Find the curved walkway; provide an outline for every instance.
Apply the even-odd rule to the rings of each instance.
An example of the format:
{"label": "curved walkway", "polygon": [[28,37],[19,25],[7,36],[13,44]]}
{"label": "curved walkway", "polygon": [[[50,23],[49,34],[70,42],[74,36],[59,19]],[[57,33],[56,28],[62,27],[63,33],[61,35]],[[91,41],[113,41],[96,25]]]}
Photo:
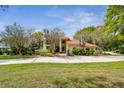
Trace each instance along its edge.
{"label": "curved walkway", "polygon": [[75,56],[61,57],[39,57],[35,58],[21,59],[14,59],[4,60],[0,60],[0,65],[13,64],[29,63],[42,63],[40,62],[45,63],[86,63],[101,62],[107,62],[120,61],[124,61],[124,55],[120,55],[118,56]]}

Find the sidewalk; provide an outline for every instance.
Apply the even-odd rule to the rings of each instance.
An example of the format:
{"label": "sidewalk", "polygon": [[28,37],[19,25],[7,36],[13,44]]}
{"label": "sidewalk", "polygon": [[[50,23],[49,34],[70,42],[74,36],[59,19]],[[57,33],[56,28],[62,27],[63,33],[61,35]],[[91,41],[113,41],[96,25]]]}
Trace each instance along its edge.
{"label": "sidewalk", "polygon": [[35,58],[21,59],[16,59],[4,60],[0,60],[0,65],[13,64],[29,63],[87,63],[102,62],[107,62],[120,61],[124,61],[124,55],[119,55],[121,56],[75,56],[61,57],[41,57]]}

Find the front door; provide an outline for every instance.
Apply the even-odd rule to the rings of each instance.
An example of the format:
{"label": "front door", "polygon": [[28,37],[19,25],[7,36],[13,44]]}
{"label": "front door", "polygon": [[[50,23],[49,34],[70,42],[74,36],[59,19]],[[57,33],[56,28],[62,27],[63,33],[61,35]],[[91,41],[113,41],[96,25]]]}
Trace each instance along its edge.
{"label": "front door", "polygon": [[56,46],[55,48],[55,52],[59,52],[59,46]]}

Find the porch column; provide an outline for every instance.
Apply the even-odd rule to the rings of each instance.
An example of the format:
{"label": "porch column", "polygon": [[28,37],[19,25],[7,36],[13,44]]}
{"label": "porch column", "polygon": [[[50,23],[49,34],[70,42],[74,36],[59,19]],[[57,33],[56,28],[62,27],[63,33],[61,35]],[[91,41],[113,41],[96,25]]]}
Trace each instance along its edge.
{"label": "porch column", "polygon": [[59,43],[59,51],[61,54],[62,50],[62,40],[60,38]]}
{"label": "porch column", "polygon": [[47,50],[46,47],[46,39],[44,37],[43,42],[43,50],[47,51],[45,50]]}
{"label": "porch column", "polygon": [[66,44],[66,54],[68,54],[68,48],[69,50],[67,43]]}

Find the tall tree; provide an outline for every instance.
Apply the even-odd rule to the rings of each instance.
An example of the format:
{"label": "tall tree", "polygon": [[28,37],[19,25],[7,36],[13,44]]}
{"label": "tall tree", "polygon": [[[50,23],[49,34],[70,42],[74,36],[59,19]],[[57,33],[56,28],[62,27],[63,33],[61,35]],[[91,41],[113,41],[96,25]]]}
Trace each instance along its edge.
{"label": "tall tree", "polygon": [[123,46],[123,48],[120,48],[122,49],[118,51],[123,51],[124,53],[124,6],[120,5],[112,5],[108,7],[105,18],[105,25],[107,29],[106,33],[108,33],[108,35],[113,34],[114,37],[113,42],[112,40],[110,44],[108,44],[110,48],[114,49],[115,50],[121,49],[119,48]]}
{"label": "tall tree", "polygon": [[124,34],[124,6],[118,5],[112,5],[108,7],[105,18],[105,25],[107,28],[108,32],[115,34],[115,35],[120,34]]}
{"label": "tall tree", "polygon": [[76,32],[74,36],[75,39],[78,39],[84,42],[94,43],[93,42],[92,36],[93,37],[92,35],[96,28],[93,26],[88,26],[90,27],[86,27]]}
{"label": "tall tree", "polygon": [[23,27],[22,26],[15,23],[12,25],[10,25],[6,26],[5,31],[4,31],[0,33],[1,39],[2,42],[10,46],[10,48],[13,48],[11,49],[15,48],[18,55],[19,53],[21,56],[23,48],[28,47],[30,45],[30,41],[31,33],[30,32],[32,31],[28,30],[27,30]]}

